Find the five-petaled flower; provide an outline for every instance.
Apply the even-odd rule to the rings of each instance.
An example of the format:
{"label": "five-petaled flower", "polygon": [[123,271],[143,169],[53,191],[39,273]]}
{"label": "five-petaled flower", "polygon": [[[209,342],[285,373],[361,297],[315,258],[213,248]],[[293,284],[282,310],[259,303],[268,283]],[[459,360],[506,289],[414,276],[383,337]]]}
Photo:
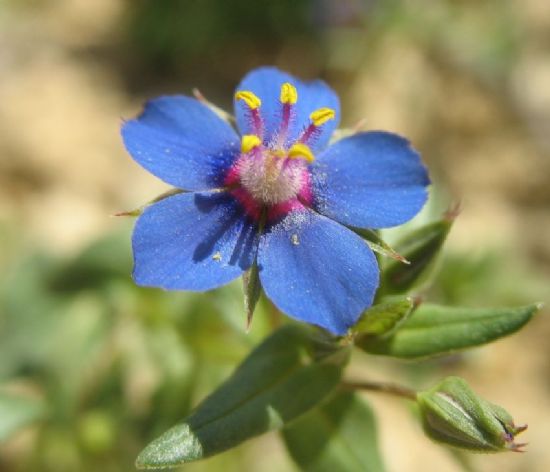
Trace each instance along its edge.
{"label": "five-petaled flower", "polygon": [[360,132],[327,145],[340,117],[339,99],[323,81],[303,82],[272,67],[253,70],[242,80],[235,94],[236,131],[205,104],[186,96],[163,97],[148,102],[139,118],[124,123],[122,133],[126,149],[140,165],[167,183],[186,191],[168,197],[148,206],[137,221],[133,235],[134,279],[138,285],[161,287],[165,289],[203,291],[221,286],[238,277],[256,262],[263,290],[276,306],[293,318],[320,326],[336,334],[344,334],[372,302],[378,285],[379,271],[375,257],[366,243],[348,227],[383,228],[401,224],[413,217],[426,202],[429,179],[419,156],[402,137],[383,131]]}

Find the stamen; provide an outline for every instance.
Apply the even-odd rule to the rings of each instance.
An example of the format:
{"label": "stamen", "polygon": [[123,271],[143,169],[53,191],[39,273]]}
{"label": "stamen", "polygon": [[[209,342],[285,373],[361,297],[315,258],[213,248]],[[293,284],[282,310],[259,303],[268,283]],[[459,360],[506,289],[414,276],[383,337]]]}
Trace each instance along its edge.
{"label": "stamen", "polygon": [[319,128],[326,123],[326,122],[335,118],[335,110],[327,107],[323,107],[314,111],[310,114],[310,118],[311,122],[302,135],[299,139],[299,142],[306,143],[312,138],[319,132]]}
{"label": "stamen", "polygon": [[241,147],[241,152],[246,154],[261,144],[261,141],[259,137],[255,135],[244,135],[242,136]]}
{"label": "stamen", "polygon": [[284,146],[287,135],[289,125],[292,118],[292,111],[293,105],[298,101],[298,94],[295,86],[287,82],[286,82],[281,85],[280,100],[282,104],[282,117],[277,140],[280,147]]}
{"label": "stamen", "polygon": [[306,160],[307,162],[312,163],[315,159],[313,153],[307,145],[303,143],[296,143],[288,150],[288,158],[293,159],[298,159],[298,158]]}
{"label": "stamen", "polygon": [[259,110],[262,102],[260,98],[256,96],[253,92],[249,91],[238,91],[235,95],[235,99],[243,101],[247,105],[249,109],[248,111],[250,116],[251,124],[252,131],[258,136],[263,136],[263,121],[260,115]]}

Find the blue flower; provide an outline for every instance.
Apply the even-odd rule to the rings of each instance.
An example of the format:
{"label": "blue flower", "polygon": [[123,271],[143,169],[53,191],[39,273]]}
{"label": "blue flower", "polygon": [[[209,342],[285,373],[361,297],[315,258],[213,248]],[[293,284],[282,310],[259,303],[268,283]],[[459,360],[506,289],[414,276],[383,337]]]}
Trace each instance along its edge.
{"label": "blue flower", "polygon": [[126,148],[136,162],[165,182],[185,191],[168,197],[148,206],[138,220],[133,234],[134,278],[137,284],[173,290],[205,291],[221,286],[240,276],[256,261],[263,290],[276,306],[293,318],[320,326],[336,334],[344,334],[372,302],[378,285],[379,271],[375,257],[366,243],[348,227],[383,228],[403,224],[421,209],[427,198],[428,176],[419,156],[404,138],[388,132],[377,131],[357,133],[327,145],[340,119],[339,99],[331,88],[322,81],[303,82],[275,68],[263,67],[250,72],[238,86],[234,105],[237,131],[202,102],[184,96],[162,97],[148,102],[139,118],[124,123],[122,134]]}

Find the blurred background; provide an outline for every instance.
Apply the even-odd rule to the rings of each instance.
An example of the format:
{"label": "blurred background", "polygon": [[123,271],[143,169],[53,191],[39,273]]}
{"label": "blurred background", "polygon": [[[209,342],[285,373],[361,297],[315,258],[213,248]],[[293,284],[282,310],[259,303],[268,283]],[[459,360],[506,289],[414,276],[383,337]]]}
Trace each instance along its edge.
{"label": "blurred background", "polygon": [[[166,186],[133,163],[123,148],[119,134],[122,119],[136,116],[144,100],[160,94],[189,93],[195,85],[212,101],[229,109],[233,90],[242,75],[258,65],[274,64],[304,79],[324,77],[342,97],[344,127],[365,119],[367,129],[387,129],[410,137],[430,168],[434,184],[431,203],[415,223],[437,218],[452,202],[461,201],[462,212],[451,232],[434,286],[423,291],[433,301],[457,305],[510,306],[550,299],[550,5],[543,0],[0,0],[0,471],[131,471],[136,454],[153,438],[187,414],[271,328],[269,305],[262,300],[250,334],[245,334],[240,284],[236,283],[205,296],[136,288],[131,281],[130,219],[110,217],[119,211],[133,209],[165,190]],[[463,375],[478,393],[510,410],[519,424],[528,423],[528,453],[459,457],[425,439],[408,406],[393,398],[368,395],[377,411],[382,448],[389,471],[547,471],[550,463],[550,323],[544,310],[518,335],[459,356],[415,365],[356,354],[352,368],[354,376],[398,381],[421,388],[432,386],[436,378],[452,374]],[[276,434],[270,434],[215,458],[185,467],[190,471],[295,471]]]}

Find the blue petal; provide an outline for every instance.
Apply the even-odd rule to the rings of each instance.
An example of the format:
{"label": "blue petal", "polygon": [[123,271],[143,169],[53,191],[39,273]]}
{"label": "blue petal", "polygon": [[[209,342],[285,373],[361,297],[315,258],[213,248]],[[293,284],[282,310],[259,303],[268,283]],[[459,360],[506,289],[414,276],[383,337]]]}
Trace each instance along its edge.
{"label": "blue petal", "polygon": [[261,236],[258,255],[261,283],[266,294],[278,308],[293,318],[320,326],[335,334],[342,335],[355,323],[364,309],[372,304],[374,294],[378,284],[378,269],[375,257],[364,241],[353,232],[333,221],[309,210],[291,212],[281,221],[268,229],[266,233]]}
{"label": "blue petal", "polygon": [[[320,108],[326,107],[334,109],[336,114],[335,119],[328,121],[321,127],[317,139],[311,144],[311,148],[315,151],[323,149],[327,145],[331,135],[338,125],[340,118],[340,106],[338,97],[335,93],[325,82],[318,80],[307,82],[300,81],[292,76],[273,67],[261,67],[248,73],[238,86],[237,91],[251,91],[261,99],[262,103],[260,110],[264,123],[265,132],[264,140],[267,144],[278,130],[280,124],[282,106],[280,100],[281,85],[287,81],[296,87],[298,94],[298,100],[294,107],[295,117],[289,129],[289,137],[288,142],[292,143],[300,136],[302,132],[310,123],[309,115],[314,111]],[[234,105],[238,128],[242,134],[253,134],[248,117],[248,107],[241,101],[236,101]]]}
{"label": "blue petal", "polygon": [[230,126],[204,105],[194,99],[182,96],[158,98],[147,103],[143,112],[138,118],[125,123],[122,129],[123,140],[128,151],[137,162],[150,172],[164,181],[179,188],[190,190],[205,190],[220,186],[223,182],[224,172],[231,164],[239,152],[239,138]]}
{"label": "blue petal", "polygon": [[354,135],[336,142],[318,157],[312,167],[312,177],[315,200],[315,208],[321,213],[346,225],[369,228],[383,228],[401,224],[412,218],[423,206],[427,199],[427,187],[430,183],[426,169],[422,163],[419,155],[406,139],[388,132],[374,131]]}
{"label": "blue petal", "polygon": [[238,277],[242,272],[250,267],[257,247],[257,228],[247,219],[238,203],[227,193],[206,192],[202,193],[184,193],[169,197],[147,208],[137,221],[132,238],[134,257],[134,280],[140,285],[174,289],[204,291],[223,285]]}

